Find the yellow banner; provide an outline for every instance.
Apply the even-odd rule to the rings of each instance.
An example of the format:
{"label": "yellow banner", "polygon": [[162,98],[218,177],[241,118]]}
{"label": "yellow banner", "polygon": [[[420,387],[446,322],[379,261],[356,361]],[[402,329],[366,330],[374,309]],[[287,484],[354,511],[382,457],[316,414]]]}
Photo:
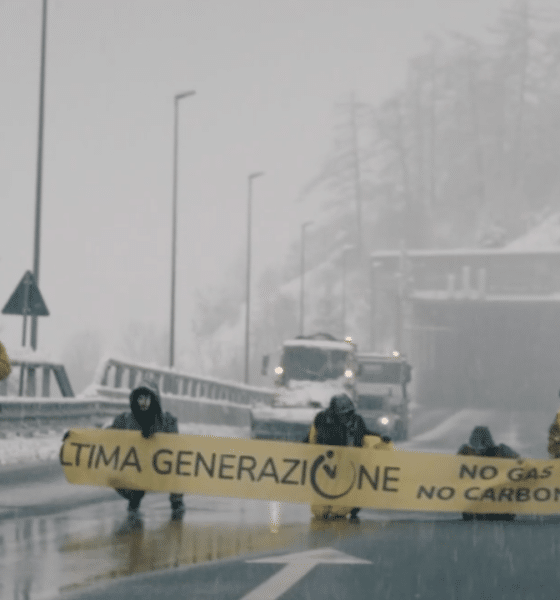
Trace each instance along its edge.
{"label": "yellow banner", "polygon": [[66,478],[70,483],[154,491],[185,493],[343,506],[351,506],[398,510],[491,513],[560,514],[560,461],[540,459],[499,459],[376,449],[372,442],[378,438],[369,438],[371,448],[356,448],[270,441],[159,433],[145,440],[139,432],[119,430],[72,429],[61,449],[60,456]]}

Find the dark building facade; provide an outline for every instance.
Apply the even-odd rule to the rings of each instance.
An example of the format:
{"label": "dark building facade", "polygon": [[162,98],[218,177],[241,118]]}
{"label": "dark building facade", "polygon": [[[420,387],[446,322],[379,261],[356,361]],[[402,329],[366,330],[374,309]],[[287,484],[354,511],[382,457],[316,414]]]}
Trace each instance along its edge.
{"label": "dark building facade", "polygon": [[391,252],[376,253],[371,256],[372,337],[374,350],[391,339],[396,348],[405,353],[414,367],[413,377],[416,399],[424,406],[461,408],[462,406],[488,408],[509,406],[516,409],[532,408],[557,410],[560,381],[560,251],[511,252],[504,249],[475,249],[470,250]]}

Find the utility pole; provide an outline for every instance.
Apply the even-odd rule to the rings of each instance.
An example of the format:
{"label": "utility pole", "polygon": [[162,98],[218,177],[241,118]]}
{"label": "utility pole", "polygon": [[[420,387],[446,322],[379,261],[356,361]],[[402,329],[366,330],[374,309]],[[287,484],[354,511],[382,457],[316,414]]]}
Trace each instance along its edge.
{"label": "utility pole", "polygon": [[178,177],[177,173],[178,169],[178,113],[179,101],[184,98],[194,95],[195,91],[190,91],[176,94],[174,98],[174,134],[173,157],[172,222],[172,238],[171,261],[171,295],[169,349],[169,367],[174,367],[175,331],[175,306],[176,284],[176,241],[177,219],[177,181]]}
{"label": "utility pole", "polygon": [[[40,254],[41,203],[42,185],[42,166],[43,144],[44,114],[45,67],[46,51],[46,31],[47,9],[47,0],[43,0],[42,11],[42,26],[41,51],[39,101],[38,144],[37,162],[36,183],[36,198],[35,213],[33,267],[33,273],[36,285],[39,286]],[[33,315],[31,325],[31,345],[34,351],[37,349],[38,333],[38,317]]]}

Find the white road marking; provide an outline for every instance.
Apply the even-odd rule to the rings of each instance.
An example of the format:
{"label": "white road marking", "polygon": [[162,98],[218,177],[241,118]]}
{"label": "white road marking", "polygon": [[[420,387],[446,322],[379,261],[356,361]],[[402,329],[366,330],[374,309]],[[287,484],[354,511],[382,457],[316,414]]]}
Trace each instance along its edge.
{"label": "white road marking", "polygon": [[280,571],[243,597],[241,600],[276,600],[317,565],[322,563],[337,564],[372,564],[371,561],[358,558],[344,553],[332,548],[324,548],[320,549],[252,560],[246,562],[253,563],[286,563],[285,567]]}
{"label": "white road marking", "polygon": [[268,502],[268,508],[270,519],[270,529],[272,533],[277,533],[279,528],[280,520],[281,507],[280,503],[275,501]]}

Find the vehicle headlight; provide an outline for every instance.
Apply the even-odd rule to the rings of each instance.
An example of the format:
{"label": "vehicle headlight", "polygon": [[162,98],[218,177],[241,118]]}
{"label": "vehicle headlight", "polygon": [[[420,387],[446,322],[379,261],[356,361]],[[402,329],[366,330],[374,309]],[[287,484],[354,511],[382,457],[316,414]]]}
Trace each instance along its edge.
{"label": "vehicle headlight", "polygon": [[275,368],[275,373],[278,375],[282,375],[284,371],[284,369],[280,366],[279,366]]}
{"label": "vehicle headlight", "polygon": [[346,378],[351,378],[353,375],[353,371],[350,369],[345,370],[345,374],[344,372]]}
{"label": "vehicle headlight", "polygon": [[388,417],[384,416],[385,417],[380,417],[378,420],[379,423],[383,425],[387,425],[389,422],[389,421]]}

